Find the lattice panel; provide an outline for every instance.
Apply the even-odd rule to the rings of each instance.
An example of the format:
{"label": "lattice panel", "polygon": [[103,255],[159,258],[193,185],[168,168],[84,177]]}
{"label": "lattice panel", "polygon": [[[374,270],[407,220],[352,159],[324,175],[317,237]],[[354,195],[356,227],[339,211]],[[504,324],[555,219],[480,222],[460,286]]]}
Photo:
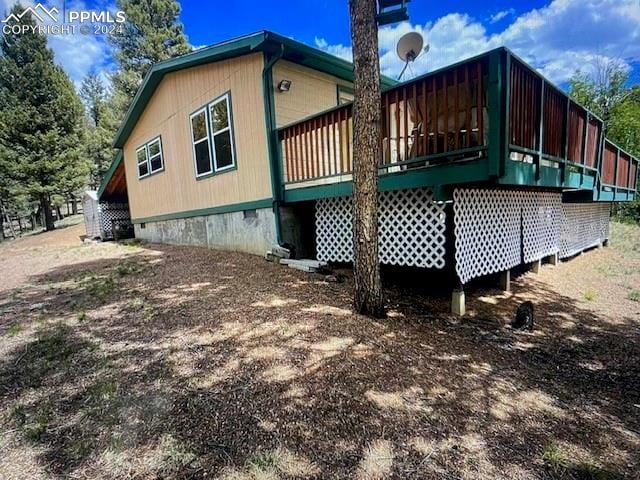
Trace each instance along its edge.
{"label": "lattice panel", "polygon": [[560,245],[560,258],[566,258],[586,249],[597,245],[609,238],[609,223],[611,203],[566,203],[562,205],[562,221]]}
{"label": "lattice panel", "polygon": [[443,268],[445,264],[445,204],[441,202],[434,202],[431,191],[426,189],[412,189],[399,191],[383,192],[380,196],[379,241],[380,249],[379,254],[381,263],[393,265],[401,265],[430,268]]}
{"label": "lattice panel", "polygon": [[520,197],[522,204],[523,246],[522,244],[524,262],[529,263],[558,252],[560,243],[560,228],[562,217],[562,199],[560,193],[551,192],[529,191],[520,193]]}
{"label": "lattice panel", "polygon": [[124,203],[119,203],[101,202],[99,206],[102,225],[103,238],[113,238],[112,225],[112,220],[129,221],[130,223],[130,214],[128,204]]}
{"label": "lattice panel", "polygon": [[318,200],[316,203],[316,242],[317,256],[319,261],[348,262],[352,261],[353,257],[352,214],[352,203],[350,197],[337,197]]}
{"label": "lattice panel", "polygon": [[[385,264],[411,266],[430,268],[443,268],[445,264],[445,203],[433,201],[432,192],[426,188],[405,190],[379,193],[379,254],[380,262]],[[318,200],[316,206],[316,230],[318,259],[322,261],[335,261],[340,262],[353,261],[352,214],[352,202],[350,197],[335,198]]]}
{"label": "lattice panel", "polygon": [[461,282],[465,283],[472,278],[508,269],[520,263],[521,257],[520,240],[521,200],[522,192],[503,190],[455,189],[454,194],[455,250],[456,270]]}

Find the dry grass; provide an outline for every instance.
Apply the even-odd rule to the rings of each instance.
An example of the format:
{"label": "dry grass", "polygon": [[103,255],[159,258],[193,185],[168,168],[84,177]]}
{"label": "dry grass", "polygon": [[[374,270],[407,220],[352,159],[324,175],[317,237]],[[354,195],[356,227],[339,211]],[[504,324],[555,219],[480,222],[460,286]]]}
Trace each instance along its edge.
{"label": "dry grass", "polygon": [[[597,479],[636,478],[640,467],[640,305],[632,293],[640,290],[640,229],[615,224],[612,246],[515,279],[511,295],[478,282],[469,287],[469,315],[461,320],[448,315],[448,297],[425,296],[425,280],[388,287],[389,319],[376,322],[350,313],[350,276],[342,285],[266,262],[254,256],[183,247],[80,244],[80,226],[0,245],[0,267],[5,274],[0,285],[0,478],[213,478],[238,479],[340,478],[527,479],[550,478]],[[517,333],[506,327],[519,303],[527,299],[536,305],[536,329],[530,333]]]}

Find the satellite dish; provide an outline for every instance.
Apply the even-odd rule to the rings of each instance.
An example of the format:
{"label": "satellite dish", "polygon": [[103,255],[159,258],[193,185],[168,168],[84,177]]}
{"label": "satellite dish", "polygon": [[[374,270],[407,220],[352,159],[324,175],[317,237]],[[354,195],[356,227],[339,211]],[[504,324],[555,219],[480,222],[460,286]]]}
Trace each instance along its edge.
{"label": "satellite dish", "polygon": [[423,46],[426,53],[429,49],[429,44],[424,48],[424,41],[421,35],[417,32],[408,32],[399,39],[396,50],[399,58],[405,62],[405,65],[398,78],[399,81],[410,62],[415,61],[423,51]]}
{"label": "satellite dish", "polygon": [[424,42],[422,36],[416,32],[409,32],[402,36],[398,42],[397,47],[397,53],[401,60],[407,62],[415,60],[422,50]]}

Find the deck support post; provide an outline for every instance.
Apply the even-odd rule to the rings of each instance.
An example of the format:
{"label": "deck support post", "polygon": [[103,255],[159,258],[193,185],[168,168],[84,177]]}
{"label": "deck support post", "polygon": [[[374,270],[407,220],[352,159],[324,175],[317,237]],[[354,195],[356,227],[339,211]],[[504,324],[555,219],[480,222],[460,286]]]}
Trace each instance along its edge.
{"label": "deck support post", "polygon": [[511,291],[510,286],[510,271],[509,269],[500,273],[499,285],[502,290],[506,292],[510,292]]}
{"label": "deck support post", "polygon": [[465,295],[464,290],[462,284],[458,288],[454,289],[452,293],[451,308],[451,313],[458,316],[464,316],[466,312],[466,308]]}
{"label": "deck support post", "polygon": [[549,256],[549,262],[550,264],[555,266],[556,265],[559,263],[559,255],[560,254],[556,253]]}
{"label": "deck support post", "polygon": [[540,273],[541,268],[542,264],[542,259],[537,259],[539,260],[534,261],[532,265],[532,271],[537,274]]}

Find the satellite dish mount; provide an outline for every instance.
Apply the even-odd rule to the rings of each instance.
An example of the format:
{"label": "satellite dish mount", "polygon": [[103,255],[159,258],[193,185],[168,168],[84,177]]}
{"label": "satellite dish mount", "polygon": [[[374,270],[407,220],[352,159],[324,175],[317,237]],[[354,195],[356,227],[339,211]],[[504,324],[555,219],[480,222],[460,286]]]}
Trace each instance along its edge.
{"label": "satellite dish mount", "polygon": [[415,61],[423,52],[427,52],[429,49],[429,45],[423,48],[424,44],[424,41],[421,35],[417,32],[409,32],[402,36],[398,42],[396,50],[399,58],[405,62],[405,64],[398,78],[400,80],[409,64],[411,62]]}

